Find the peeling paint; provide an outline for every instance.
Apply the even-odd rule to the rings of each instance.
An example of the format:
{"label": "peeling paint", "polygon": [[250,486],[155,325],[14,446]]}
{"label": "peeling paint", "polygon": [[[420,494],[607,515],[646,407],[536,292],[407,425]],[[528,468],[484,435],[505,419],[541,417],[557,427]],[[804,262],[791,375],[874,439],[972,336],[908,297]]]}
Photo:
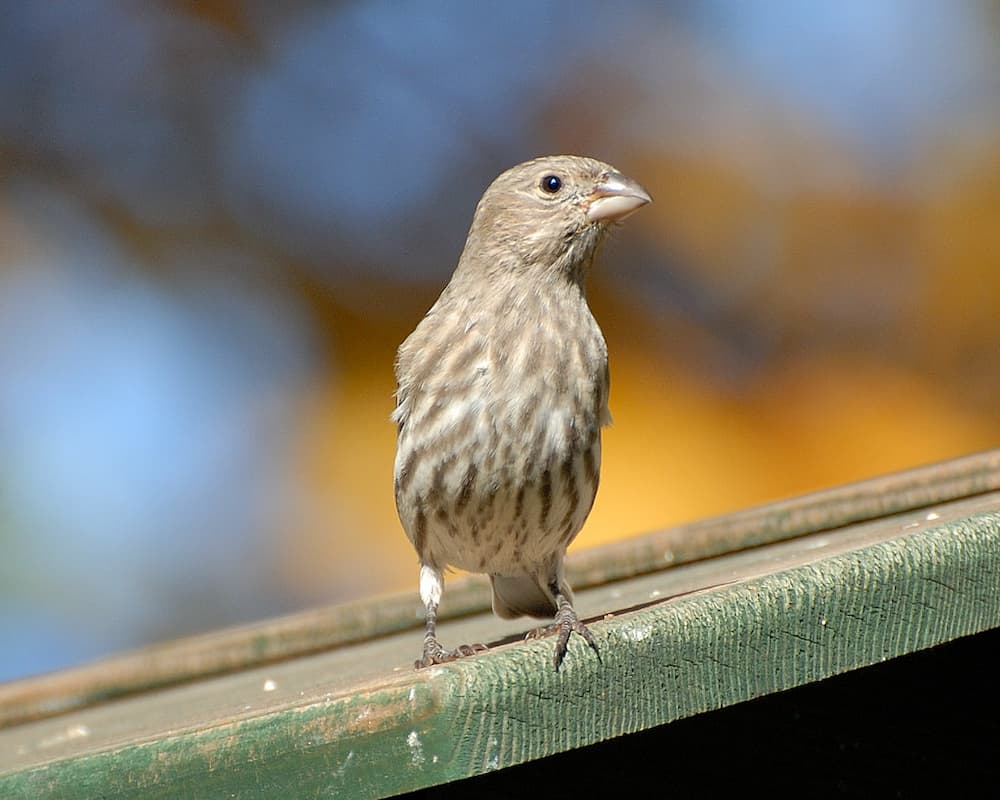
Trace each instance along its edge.
{"label": "peeling paint", "polygon": [[338,777],[343,777],[347,769],[354,757],[354,751],[350,750],[341,765],[335,770],[334,774]]}

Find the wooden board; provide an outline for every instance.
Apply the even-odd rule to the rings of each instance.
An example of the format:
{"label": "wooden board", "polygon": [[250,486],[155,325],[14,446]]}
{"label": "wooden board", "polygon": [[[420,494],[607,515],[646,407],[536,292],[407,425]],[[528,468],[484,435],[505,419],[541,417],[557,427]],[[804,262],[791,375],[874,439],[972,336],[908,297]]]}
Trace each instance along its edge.
{"label": "wooden board", "polygon": [[[399,595],[368,599],[331,607],[311,609],[292,615],[164,643],[52,674],[0,685],[0,727],[60,713],[134,693],[287,660],[421,626],[422,609],[414,591]],[[617,543],[569,553],[567,575],[577,591],[716,556],[963,498],[1000,490],[1000,448],[916,468],[638,536]],[[449,581],[440,619],[456,618],[486,611],[490,608],[489,583],[481,576]],[[400,546],[408,547],[400,533]]]}
{"label": "wooden board", "polygon": [[446,644],[484,640],[492,645],[488,654],[416,673],[410,666],[420,647],[420,633],[411,629],[330,650],[145,693],[0,730],[0,796],[29,798],[230,796],[379,797],[489,771],[640,730],[884,660],[1000,625],[1000,492],[987,492],[954,500],[596,586],[578,594],[579,611],[602,620],[591,625],[603,652],[600,660],[576,639],[560,673],[551,668],[552,640],[520,642],[524,625],[481,614],[445,622],[439,631]]}

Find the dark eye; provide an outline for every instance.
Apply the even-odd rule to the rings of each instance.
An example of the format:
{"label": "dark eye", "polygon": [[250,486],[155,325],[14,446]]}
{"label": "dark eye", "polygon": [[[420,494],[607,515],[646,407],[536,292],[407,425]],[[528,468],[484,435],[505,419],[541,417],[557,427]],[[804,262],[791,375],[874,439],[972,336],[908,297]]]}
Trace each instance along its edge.
{"label": "dark eye", "polygon": [[550,174],[542,178],[541,183],[541,188],[545,191],[552,194],[557,193],[562,187],[562,181],[558,176]]}

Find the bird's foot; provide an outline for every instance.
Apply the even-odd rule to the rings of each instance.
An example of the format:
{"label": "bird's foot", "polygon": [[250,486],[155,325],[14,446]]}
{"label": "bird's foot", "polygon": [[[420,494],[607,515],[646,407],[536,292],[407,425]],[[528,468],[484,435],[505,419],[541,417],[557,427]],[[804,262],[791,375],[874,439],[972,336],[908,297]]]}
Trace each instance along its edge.
{"label": "bird's foot", "polygon": [[416,670],[438,664],[442,664],[487,651],[489,647],[480,643],[469,645],[462,645],[451,650],[445,649],[435,637],[425,637],[422,659],[417,660],[414,665]]}
{"label": "bird's foot", "polygon": [[557,671],[565,657],[570,637],[573,632],[578,633],[594,651],[600,660],[600,651],[594,636],[586,626],[579,619],[575,611],[569,603],[562,603],[556,613],[553,623],[531,630],[524,637],[529,640],[541,638],[556,634],[557,638],[554,656],[554,664]]}

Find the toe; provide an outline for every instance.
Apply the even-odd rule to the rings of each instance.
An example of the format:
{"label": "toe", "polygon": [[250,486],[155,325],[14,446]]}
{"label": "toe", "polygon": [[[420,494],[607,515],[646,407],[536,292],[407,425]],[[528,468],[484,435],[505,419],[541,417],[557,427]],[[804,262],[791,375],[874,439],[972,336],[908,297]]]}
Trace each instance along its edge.
{"label": "toe", "polygon": [[424,648],[423,657],[415,662],[415,669],[422,669],[433,665],[446,663],[487,651],[488,647],[480,643],[469,645],[461,645],[453,650],[447,650],[435,642]]}

